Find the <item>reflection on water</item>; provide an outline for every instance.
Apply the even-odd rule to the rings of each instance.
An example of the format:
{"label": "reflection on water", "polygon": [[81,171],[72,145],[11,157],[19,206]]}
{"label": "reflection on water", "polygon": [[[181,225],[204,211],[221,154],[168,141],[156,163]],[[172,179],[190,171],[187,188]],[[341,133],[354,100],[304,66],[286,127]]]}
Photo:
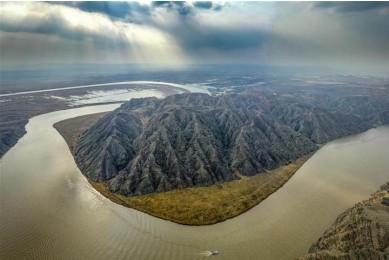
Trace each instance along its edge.
{"label": "reflection on water", "polygon": [[[215,225],[197,227],[185,226],[158,219],[143,213],[114,204],[94,190],[79,171],[64,141],[52,126],[56,122],[80,115],[114,109],[115,105],[80,108],[50,113],[33,118],[27,126],[27,134],[0,161],[1,194],[0,229],[0,259],[7,259],[64,259],[200,259],[216,257],[220,259],[291,259],[306,252],[309,247],[334,220],[339,213],[371,194],[383,183],[388,180],[389,162],[386,157],[387,149],[389,145],[389,126],[370,130],[360,135],[349,137],[327,144],[310,159],[304,165],[286,185],[259,205],[237,217]],[[214,257],[209,250],[217,250],[221,253]]]}

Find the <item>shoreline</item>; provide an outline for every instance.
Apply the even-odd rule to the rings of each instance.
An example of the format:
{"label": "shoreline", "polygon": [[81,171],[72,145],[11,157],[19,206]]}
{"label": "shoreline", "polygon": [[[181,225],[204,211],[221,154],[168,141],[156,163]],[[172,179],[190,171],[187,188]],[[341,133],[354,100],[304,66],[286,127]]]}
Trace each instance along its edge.
{"label": "shoreline", "polygon": [[[286,184],[295,173],[317,150],[302,157],[291,163],[263,173],[248,177],[244,176],[237,180],[209,186],[197,187],[192,187],[164,192],[137,196],[127,197],[123,195],[107,191],[104,183],[92,181],[86,178],[91,185],[102,195],[117,204],[137,210],[153,216],[179,224],[195,226],[215,224],[238,216],[246,212],[257,205]],[[107,113],[98,113],[72,118],[58,122],[53,126],[60,134],[66,142],[72,155],[74,156],[73,150],[76,142],[80,134]]]}
{"label": "shoreline", "polygon": [[[131,209],[137,210],[152,216],[178,224],[190,226],[204,226],[216,224],[237,217],[242,214],[243,214],[259,204],[281,188],[286,184],[309,158],[314,155],[316,151],[298,159],[294,162],[264,173],[260,173],[254,176],[228,182],[201,187],[193,187],[170,191],[139,196],[127,197],[123,195],[107,191],[104,183],[93,181],[84,176],[92,186],[94,188],[102,195],[106,198],[115,203]],[[198,221],[190,219],[182,219],[172,214],[162,212],[156,208],[153,207],[147,208],[148,203],[153,200],[163,200],[165,203],[169,198],[176,197],[181,197],[187,199],[187,196],[194,190],[198,190],[197,194],[202,194],[208,190],[214,189],[224,185],[228,186],[233,185],[237,182],[244,181],[248,183],[256,181],[252,179],[263,179],[260,177],[268,177],[273,174],[277,174],[277,172],[283,172],[284,176],[278,176],[280,183],[274,183],[270,181],[259,183],[263,185],[270,186],[270,189],[256,197],[255,191],[247,196],[258,198],[257,200],[244,200],[251,204],[231,214],[219,219],[214,219]],[[196,211],[199,212],[204,213],[204,209],[198,210]],[[294,167],[291,169],[286,169],[289,167]],[[169,202],[167,207],[171,206]]]}
{"label": "shoreline", "polygon": [[[124,103],[127,99],[115,101],[106,100],[93,103],[77,103],[77,100],[68,99],[72,96],[81,97],[85,95],[90,91],[106,91],[124,89],[131,91],[144,90],[156,90],[160,92],[165,96],[181,93],[190,92],[205,92],[211,94],[206,88],[176,83],[152,81],[125,81],[123,82],[116,82],[77,86],[56,88],[52,89],[43,89],[28,91],[23,91],[8,93],[0,93],[0,120],[3,120],[4,125],[0,127],[0,159],[11,149],[26,132],[25,126],[31,118],[43,114],[60,110],[76,108],[87,106],[101,105],[117,103]],[[85,100],[89,100],[87,97]]]}
{"label": "shoreline", "polygon": [[358,203],[339,214],[333,223],[318,239],[309,249],[307,253],[296,260],[314,260],[337,259],[342,257],[352,259],[356,256],[360,259],[387,259],[389,252],[385,249],[389,248],[389,241],[384,238],[389,236],[389,223],[387,220],[389,216],[389,182],[384,183],[386,184],[381,185],[380,189]]}
{"label": "shoreline", "polygon": [[[46,89],[42,89],[27,91],[22,91],[10,93],[2,93],[1,92],[0,97],[5,97],[21,95],[28,94],[51,92],[69,90],[80,89],[100,87],[110,86],[125,85],[135,85],[139,84],[141,85],[145,84],[156,85],[168,86],[168,87],[180,89],[186,91],[191,92],[191,89],[195,89],[199,90],[201,88],[199,88],[184,84],[173,83],[169,82],[155,81],[141,81],[137,80],[139,81],[125,81],[105,83],[94,84],[74,86],[57,88]],[[209,91],[202,90],[206,92],[203,93],[209,93]]]}

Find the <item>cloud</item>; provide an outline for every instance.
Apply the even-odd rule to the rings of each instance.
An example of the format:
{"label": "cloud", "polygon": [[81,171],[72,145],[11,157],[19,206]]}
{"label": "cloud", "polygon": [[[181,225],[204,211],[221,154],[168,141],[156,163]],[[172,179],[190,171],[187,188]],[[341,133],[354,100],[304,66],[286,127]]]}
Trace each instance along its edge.
{"label": "cloud", "polygon": [[[112,18],[116,17],[124,17],[123,13],[109,11],[102,5],[83,5],[42,3],[6,3],[1,5],[4,12],[0,26],[0,31],[11,33],[17,33],[22,37],[26,38],[25,33],[46,35],[96,46],[103,52],[113,49],[122,49],[144,58],[156,54],[154,59],[167,60],[169,56],[186,57],[185,60],[192,58],[211,56],[226,60],[232,52],[236,57],[248,55],[239,55],[239,51],[255,51],[263,46],[267,38],[267,29],[261,26],[262,20],[258,19],[253,23],[252,17],[256,17],[259,13],[254,10],[250,16],[245,13],[231,14],[232,9],[225,14],[220,12],[214,12],[215,5],[210,9],[199,8],[206,12],[195,13],[197,8],[192,3],[179,2],[154,2],[148,8],[151,13],[130,11],[131,15],[127,15],[123,18]],[[135,23],[129,19],[134,19],[136,13],[139,22]],[[34,39],[37,43],[39,37]],[[249,18],[245,23],[244,18]]]}
{"label": "cloud", "polygon": [[[12,61],[13,56],[23,60],[19,54],[36,59],[57,60],[65,59],[69,61],[85,55],[85,61],[89,62],[107,59],[111,62],[159,62],[244,63],[318,65],[346,67],[356,66],[389,69],[389,53],[388,49],[389,35],[389,8],[387,2],[328,2],[322,3],[288,2],[230,2],[223,4],[211,2],[174,2],[167,1],[146,3],[132,2],[71,2],[59,3],[25,2],[0,2],[0,43],[2,63],[6,58]],[[34,42],[32,48],[28,47],[30,42]],[[74,49],[75,55],[70,54]]]}
{"label": "cloud", "polygon": [[118,18],[124,18],[129,14],[131,10],[130,5],[126,2],[98,2],[92,1],[94,2],[72,2],[71,6],[73,6],[81,10],[88,12],[93,12],[105,14],[111,17]]}
{"label": "cloud", "polygon": [[[104,14],[93,12],[86,12],[79,9],[62,5],[54,5],[41,2],[10,2],[8,3],[0,3],[1,18],[0,29],[0,50],[2,63],[29,62],[37,61],[54,62],[70,61],[70,57],[76,62],[105,62],[112,63],[135,62],[158,63],[164,62],[169,63],[180,63],[186,60],[185,54],[176,43],[173,37],[157,28],[147,24],[128,23],[125,19],[113,20]],[[76,55],[71,55],[72,50]],[[33,59],[26,61],[28,57]],[[22,58],[19,54],[23,54]]]}
{"label": "cloud", "polygon": [[389,7],[389,2],[381,1],[383,2],[375,2],[371,1],[357,2],[352,1],[350,2],[315,2],[314,6],[315,8],[326,9],[332,9],[338,12],[361,12],[379,9],[385,8]]}
{"label": "cloud", "polygon": [[211,9],[213,7],[213,3],[210,1],[199,1],[197,2],[193,2],[194,7],[202,9]]}
{"label": "cloud", "polygon": [[183,16],[191,15],[195,15],[196,13],[197,12],[193,9],[200,9],[212,11],[218,11],[222,10],[223,6],[222,4],[216,3],[216,4],[210,1],[198,1],[194,2],[174,1],[154,1],[156,2],[152,2],[152,8],[156,9],[161,8],[165,8],[165,9],[170,11],[174,11]]}
{"label": "cloud", "polygon": [[54,5],[62,5],[78,9],[86,12],[103,14],[113,19],[122,19],[130,17],[138,14],[149,15],[151,11],[149,6],[145,4],[141,4],[140,2],[126,2],[114,1],[110,2],[104,1],[90,1],[70,2],[66,2],[59,1],[55,2],[46,2]]}
{"label": "cloud", "polygon": [[232,50],[253,49],[261,47],[267,41],[267,32],[260,28],[228,28],[206,27],[198,28],[194,25],[190,25],[188,26],[182,27],[176,30],[174,35],[179,42],[181,46],[189,51],[193,51],[203,49],[211,49],[223,52]]}
{"label": "cloud", "polygon": [[[2,17],[0,25],[0,31],[15,33],[26,33],[52,35],[68,40],[82,41],[85,40],[91,41],[103,47],[111,45],[120,46],[126,46],[128,42],[120,29],[116,26],[107,18],[99,14],[89,15],[77,9],[61,6],[54,6],[43,3],[28,4],[16,3],[10,3],[6,4],[2,4]],[[43,8],[46,12],[40,12]],[[12,12],[16,10],[18,12]]]}
{"label": "cloud", "polygon": [[6,32],[11,32],[15,33],[19,32],[39,34],[54,35],[60,36],[61,38],[73,40],[81,40],[87,38],[89,33],[87,31],[80,28],[73,28],[64,23],[64,20],[62,16],[53,15],[49,15],[44,17],[30,16],[24,17],[25,23],[21,24],[15,23],[11,20],[3,17],[2,21],[0,24],[0,30]]}
{"label": "cloud", "polygon": [[181,1],[156,1],[151,3],[154,8],[164,8],[167,10],[171,11],[175,11],[179,14],[183,16],[184,16],[188,15],[192,13],[192,7],[189,3]]}
{"label": "cloud", "polygon": [[[194,2],[191,11],[191,15],[176,15],[175,9],[177,5],[170,2],[157,2],[153,5],[165,7],[157,12],[153,21],[153,26],[156,27],[172,36],[181,47],[187,52],[196,56],[203,50],[218,52],[218,54],[228,56],[228,52],[239,50],[251,50],[259,48],[264,45],[268,37],[268,23],[269,19],[266,15],[262,15],[262,11],[254,4],[249,12],[242,12],[236,11],[235,7],[224,5],[224,13],[214,11],[215,5],[210,2]],[[239,3],[236,7],[244,9],[247,7]],[[197,12],[196,9],[204,9]],[[266,10],[267,14],[270,10]],[[201,8],[198,7],[200,3]]]}
{"label": "cloud", "polygon": [[223,9],[223,5],[219,4],[213,4],[213,10],[215,11],[219,11]]}
{"label": "cloud", "polygon": [[277,18],[272,23],[271,35],[265,46],[269,62],[284,65],[323,66],[340,69],[355,70],[368,72],[375,71],[389,71],[389,51],[388,47],[389,37],[389,21],[388,12],[384,12],[381,8],[369,9],[372,11],[345,12],[335,11],[325,8],[312,8],[312,4],[297,2],[283,3],[276,3]]}

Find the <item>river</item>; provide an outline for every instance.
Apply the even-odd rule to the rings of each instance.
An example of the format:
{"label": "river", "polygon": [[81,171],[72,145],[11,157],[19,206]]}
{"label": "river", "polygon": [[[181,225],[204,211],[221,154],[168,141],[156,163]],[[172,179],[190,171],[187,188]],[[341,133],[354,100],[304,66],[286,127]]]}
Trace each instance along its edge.
{"label": "river", "polygon": [[124,82],[119,82],[103,83],[97,84],[83,85],[67,87],[55,88],[36,90],[17,92],[12,93],[0,94],[0,97],[5,97],[21,95],[30,94],[61,91],[68,90],[80,89],[91,88],[111,86],[136,85],[146,85],[144,84],[154,85],[158,86],[159,85],[171,87],[180,89],[184,89],[190,92],[203,93],[211,93],[206,89],[210,86],[203,86],[198,84],[186,85],[166,82],[154,81],[122,81]]}
{"label": "river", "polygon": [[218,250],[220,254],[208,258],[227,259],[291,259],[307,252],[310,246],[331,224],[340,213],[377,190],[379,186],[389,179],[389,162],[387,155],[389,144],[389,127],[385,126],[372,129],[364,133],[340,139],[325,145],[310,158],[283,187],[257,206],[242,215],[215,225],[195,227],[171,223],[113,203],[94,190],[78,169],[64,140],[52,126],[56,122],[81,115],[105,111],[114,109],[118,105],[105,105],[57,111],[32,118],[27,125],[27,133],[0,161],[1,200],[0,217],[0,259],[195,259],[200,259],[206,255],[208,250]]}

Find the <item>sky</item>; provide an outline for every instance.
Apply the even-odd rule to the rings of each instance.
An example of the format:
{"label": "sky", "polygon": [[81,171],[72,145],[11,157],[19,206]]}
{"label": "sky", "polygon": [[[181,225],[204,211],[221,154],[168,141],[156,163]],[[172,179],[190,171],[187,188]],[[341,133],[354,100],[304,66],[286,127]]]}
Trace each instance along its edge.
{"label": "sky", "polygon": [[96,63],[100,64],[141,63],[182,65],[191,64],[251,64],[281,66],[296,66],[319,67],[370,73],[389,73],[389,2],[0,2],[0,65],[3,69],[9,66],[61,63],[65,64]]}

